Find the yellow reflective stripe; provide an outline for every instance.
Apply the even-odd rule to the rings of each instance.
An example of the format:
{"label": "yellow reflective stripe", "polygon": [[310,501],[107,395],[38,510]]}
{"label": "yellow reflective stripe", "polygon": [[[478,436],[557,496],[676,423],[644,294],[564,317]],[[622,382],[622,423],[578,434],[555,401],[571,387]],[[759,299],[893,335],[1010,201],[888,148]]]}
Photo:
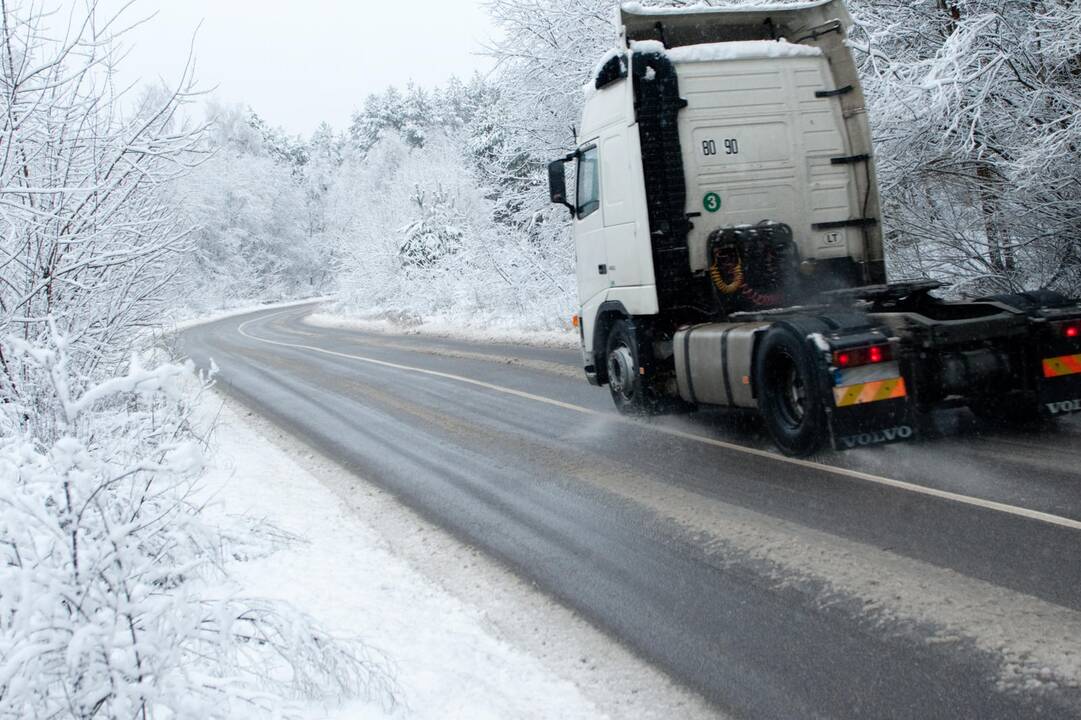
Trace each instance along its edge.
{"label": "yellow reflective stripe", "polygon": [[855,404],[859,401],[864,384],[859,384],[845,388],[834,388],[836,404],[839,407]]}
{"label": "yellow reflective stripe", "polygon": [[853,405],[905,397],[907,392],[903,378],[899,377],[887,380],[858,384],[846,387],[834,388],[835,402],[837,407],[844,407]]}
{"label": "yellow reflective stripe", "polygon": [[1044,376],[1049,378],[1081,373],[1081,354],[1070,355],[1053,358],[1047,358],[1043,360]]}

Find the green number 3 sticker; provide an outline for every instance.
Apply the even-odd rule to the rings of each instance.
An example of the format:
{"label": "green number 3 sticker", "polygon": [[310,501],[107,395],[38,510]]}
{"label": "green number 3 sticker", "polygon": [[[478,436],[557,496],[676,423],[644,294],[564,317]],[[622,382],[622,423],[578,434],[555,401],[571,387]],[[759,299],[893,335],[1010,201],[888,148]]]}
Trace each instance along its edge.
{"label": "green number 3 sticker", "polygon": [[721,209],[722,203],[721,198],[716,192],[710,192],[704,196],[703,203],[704,207],[708,212],[713,213],[717,212]]}

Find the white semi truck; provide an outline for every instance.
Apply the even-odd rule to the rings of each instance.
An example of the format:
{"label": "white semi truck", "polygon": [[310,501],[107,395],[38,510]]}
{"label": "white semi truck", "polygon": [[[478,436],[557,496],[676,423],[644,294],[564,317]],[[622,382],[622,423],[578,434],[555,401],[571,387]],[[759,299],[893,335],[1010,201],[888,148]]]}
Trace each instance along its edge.
{"label": "white semi truck", "polygon": [[[620,412],[651,413],[682,405],[757,409],[779,448],[789,455],[809,455],[828,441],[836,450],[913,438],[922,413],[941,405],[967,405],[982,416],[1005,422],[1022,422],[1081,410],[1081,303],[1048,291],[946,303],[930,293],[940,285],[930,281],[887,282],[871,136],[856,65],[845,40],[851,20],[841,0],[826,0],[794,6],[650,10],[628,5],[620,9],[621,45],[602,59],[588,90],[575,151],[549,166],[551,199],[570,208],[577,256],[581,341],[585,373],[591,384],[607,385]],[[567,169],[575,175],[574,197],[566,192]]]}

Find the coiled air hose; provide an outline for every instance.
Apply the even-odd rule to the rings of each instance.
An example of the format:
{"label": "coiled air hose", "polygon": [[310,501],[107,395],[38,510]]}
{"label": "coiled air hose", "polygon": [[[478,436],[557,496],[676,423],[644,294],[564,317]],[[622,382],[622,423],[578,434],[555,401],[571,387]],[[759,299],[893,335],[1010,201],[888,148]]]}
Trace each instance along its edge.
{"label": "coiled air hose", "polygon": [[738,295],[752,307],[757,308],[776,306],[783,302],[781,259],[776,248],[767,245],[755,256],[758,262],[752,274],[756,279],[753,283],[743,268],[743,250],[729,246],[726,254],[722,248],[715,248],[713,262],[709,269],[709,276],[716,290],[724,296]]}
{"label": "coiled air hose", "polygon": [[717,290],[726,295],[732,295],[740,291],[744,286],[745,279],[741,264],[738,259],[733,263],[727,263],[726,269],[732,278],[731,282],[726,281],[721,269],[718,254],[715,254],[714,262],[710,268],[710,276]]}

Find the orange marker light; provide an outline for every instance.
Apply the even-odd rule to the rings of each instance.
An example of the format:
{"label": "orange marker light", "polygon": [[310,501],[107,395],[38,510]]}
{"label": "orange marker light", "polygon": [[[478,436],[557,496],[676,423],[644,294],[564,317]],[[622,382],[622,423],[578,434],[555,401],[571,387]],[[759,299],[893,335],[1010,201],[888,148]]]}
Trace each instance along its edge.
{"label": "orange marker light", "polygon": [[580,324],[580,320],[579,315],[575,314],[572,317],[572,325],[574,328],[578,328]]}

